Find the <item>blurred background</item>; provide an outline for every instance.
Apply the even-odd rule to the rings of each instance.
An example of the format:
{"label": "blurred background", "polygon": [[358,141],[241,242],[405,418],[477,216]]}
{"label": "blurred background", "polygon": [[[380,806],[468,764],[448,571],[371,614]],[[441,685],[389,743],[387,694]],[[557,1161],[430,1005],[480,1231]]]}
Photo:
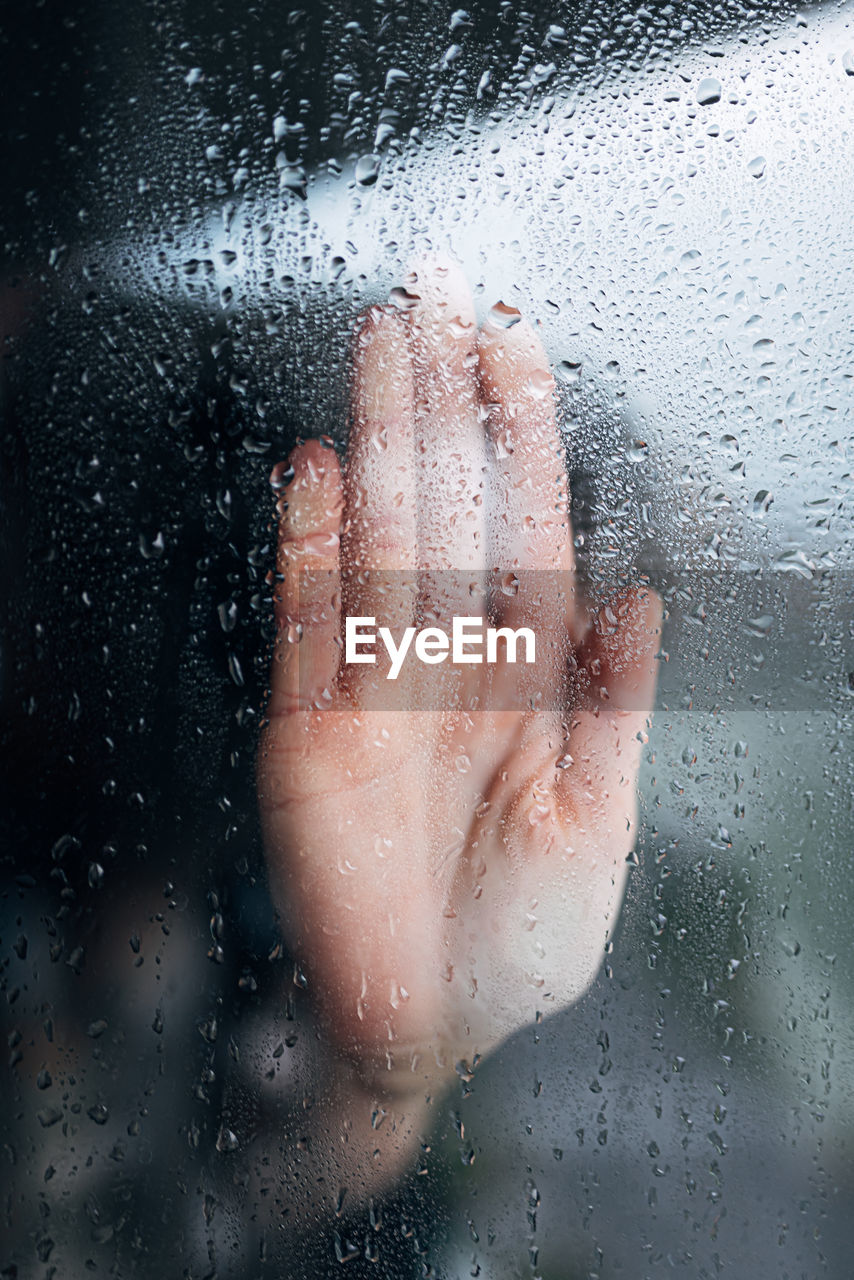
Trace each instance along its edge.
{"label": "blurred background", "polygon": [[[480,3],[249,4],[45,0],[8,11],[0,34],[3,116],[2,240],[0,774],[0,958],[9,1059],[4,1088],[2,1276],[320,1277],[335,1274],[583,1280],[664,1275],[847,1279],[854,1236],[854,960],[850,949],[854,663],[851,520],[854,220],[850,198],[854,17],[849,5]],[[593,988],[573,1010],[525,1030],[435,1108],[434,1134],[410,1178],[370,1207],[345,1198],[334,1222],[296,1193],[317,1173],[300,1144],[302,1118],[324,1091],[323,1063],[297,958],[287,953],[268,894],[255,810],[253,759],[269,670],[274,526],[269,471],[302,433],[345,441],[348,333],[360,309],[395,295],[410,264],[434,248],[462,262],[483,312],[500,300],[536,320],[557,374],[580,557],[592,589],[635,567],[649,574],[668,602],[658,708],[641,780],[642,830],[619,930]]]}

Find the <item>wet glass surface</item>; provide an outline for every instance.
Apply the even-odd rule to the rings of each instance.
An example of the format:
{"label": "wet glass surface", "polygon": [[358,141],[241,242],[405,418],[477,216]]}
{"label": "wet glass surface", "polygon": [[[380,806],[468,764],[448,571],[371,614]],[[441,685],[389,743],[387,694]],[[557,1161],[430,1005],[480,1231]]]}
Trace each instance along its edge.
{"label": "wet glass surface", "polygon": [[[1,38],[4,81],[2,563],[2,979],[9,1058],[4,1115],[4,1275],[320,1275],[609,1277],[651,1275],[849,1275],[854,981],[850,949],[852,640],[850,159],[854,34],[847,6],[659,5],[452,8],[325,4],[292,10],[150,3],[127,11],[81,2],[18,13]],[[340,1145],[315,1138],[312,1120],[333,1093],[334,1057],[270,892],[258,817],[255,758],[269,682],[276,527],[269,473],[301,435],[346,442],[349,341],[356,316],[374,302],[407,314],[406,272],[431,250],[448,252],[466,272],[478,313],[535,321],[555,376],[580,566],[593,594],[633,568],[659,589],[667,610],[656,713],[640,776],[641,823],[620,921],[592,985],[573,1007],[529,1025],[433,1099],[430,1126],[391,1186],[345,1177]]]}

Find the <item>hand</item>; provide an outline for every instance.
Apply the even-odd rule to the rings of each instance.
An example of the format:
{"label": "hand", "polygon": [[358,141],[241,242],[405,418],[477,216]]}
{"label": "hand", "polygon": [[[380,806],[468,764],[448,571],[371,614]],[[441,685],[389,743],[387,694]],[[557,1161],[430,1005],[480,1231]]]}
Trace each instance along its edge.
{"label": "hand", "polygon": [[[351,431],[344,474],[333,449],[314,439],[294,450],[280,512],[278,625],[271,698],[259,761],[260,803],[274,895],[333,1041],[357,1065],[367,1090],[401,1099],[422,1095],[461,1061],[470,1064],[541,1011],[556,1010],[576,999],[595,975],[620,904],[634,832],[638,762],[653,701],[660,602],[650,590],[630,589],[593,614],[573,590],[573,543],[548,363],[532,327],[498,307],[478,334],[470,293],[456,270],[433,263],[408,280],[410,311],[373,310],[364,317],[355,342]],[[371,616],[398,635],[417,613],[450,630],[450,615],[476,613],[470,588],[480,570],[495,569],[510,592],[496,590],[498,625],[531,628],[537,637],[536,666],[432,666],[429,698],[411,674],[390,686],[384,664],[347,666],[342,654],[343,616]]]}

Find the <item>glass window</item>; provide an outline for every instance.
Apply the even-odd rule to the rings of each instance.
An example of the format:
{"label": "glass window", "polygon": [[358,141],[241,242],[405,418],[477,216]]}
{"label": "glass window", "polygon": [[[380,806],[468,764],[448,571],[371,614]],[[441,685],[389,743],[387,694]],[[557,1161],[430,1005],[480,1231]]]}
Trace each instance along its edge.
{"label": "glass window", "polygon": [[[706,4],[445,6],[387,3],[105,5],[49,2],[17,12],[0,37],[5,94],[2,321],[2,970],[7,1051],[3,1275],[336,1275],[541,1277],[848,1275],[854,976],[850,947],[852,645],[850,160],[854,35],[844,6]],[[451,616],[536,635],[536,662],[524,636],[455,649]]]}

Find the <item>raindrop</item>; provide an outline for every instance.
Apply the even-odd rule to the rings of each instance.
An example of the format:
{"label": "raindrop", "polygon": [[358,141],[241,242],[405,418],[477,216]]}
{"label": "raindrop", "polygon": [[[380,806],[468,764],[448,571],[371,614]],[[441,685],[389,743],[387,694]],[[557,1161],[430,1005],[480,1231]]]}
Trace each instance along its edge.
{"label": "raindrop", "polygon": [[768,633],[775,620],[772,615],[762,615],[755,618],[748,619],[747,628],[748,632],[757,638],[764,638]]}
{"label": "raindrop", "polygon": [[372,433],[370,438],[371,443],[378,453],[383,453],[387,451],[388,445],[388,430],[386,426],[382,426]]}
{"label": "raindrop", "polygon": [[508,432],[502,429],[496,436],[494,442],[495,453],[498,460],[502,460],[513,455],[514,450],[513,445]]}
{"label": "raindrop", "polygon": [[304,553],[308,555],[327,556],[336,554],[339,544],[339,537],[337,533],[312,534],[305,538],[302,544]]}
{"label": "raindrop", "polygon": [[420,295],[409,291],[403,287],[396,287],[391,289],[388,300],[390,304],[401,311],[410,311],[414,309],[420,300]]}
{"label": "raindrop", "polygon": [[144,558],[149,559],[156,559],[161,557],[165,548],[164,538],[162,532],[158,532],[153,539],[149,539],[144,533],[140,533],[139,538],[139,548]]}
{"label": "raindrop", "polygon": [[293,466],[289,466],[287,462],[281,462],[276,465],[271,472],[269,482],[272,488],[277,492],[283,489],[293,480],[295,474]]}
{"label": "raindrop", "polygon": [[220,625],[224,632],[229,633],[234,630],[237,621],[238,611],[236,602],[232,600],[218,604],[217,612]]}
{"label": "raindrop", "polygon": [[773,501],[773,496],[768,490],[762,489],[755,494],[753,501],[752,510],[754,517],[760,518],[764,517]]}
{"label": "raindrop", "polygon": [[758,179],[763,177],[766,167],[766,161],[764,156],[758,156],[749,162],[748,167],[748,171],[750,175]]}
{"label": "raindrop", "polygon": [[238,1149],[239,1144],[236,1136],[233,1131],[223,1125],[220,1129],[216,1141],[216,1150],[221,1153],[228,1153],[233,1152]]}
{"label": "raindrop", "polygon": [[522,319],[521,312],[517,309],[499,300],[490,310],[488,318],[490,323],[497,328],[508,329],[519,323]]}
{"label": "raindrop", "polygon": [[375,184],[379,175],[380,157],[372,152],[360,157],[357,161],[355,167],[355,179],[358,184],[365,187]]}
{"label": "raindrop", "polygon": [[536,400],[543,400],[553,391],[553,381],[551,376],[547,370],[540,369],[531,374],[527,384],[527,388],[531,395]]}
{"label": "raindrop", "polygon": [[711,105],[720,101],[722,90],[721,82],[711,76],[702,80],[698,86],[697,95],[697,100],[700,106],[704,106]]}
{"label": "raindrop", "polygon": [[557,377],[564,383],[570,385],[578,382],[581,376],[582,366],[581,362],[574,362],[567,360],[562,360],[557,365],[555,371]]}

